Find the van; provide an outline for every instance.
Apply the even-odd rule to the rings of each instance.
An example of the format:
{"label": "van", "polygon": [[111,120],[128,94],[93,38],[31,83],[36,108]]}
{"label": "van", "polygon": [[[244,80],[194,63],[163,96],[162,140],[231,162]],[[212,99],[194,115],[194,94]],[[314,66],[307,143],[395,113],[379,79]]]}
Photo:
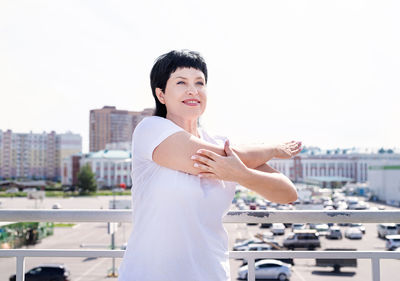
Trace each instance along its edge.
{"label": "van", "polygon": [[386,238],[387,235],[393,235],[397,234],[397,229],[396,224],[392,223],[380,223],[382,224],[378,224],[377,227],[378,237],[381,238]]}
{"label": "van", "polygon": [[283,246],[289,249],[302,248],[306,248],[312,250],[316,248],[321,246],[320,244],[319,235],[317,231],[315,230],[296,230],[288,236],[285,240],[284,239]]}

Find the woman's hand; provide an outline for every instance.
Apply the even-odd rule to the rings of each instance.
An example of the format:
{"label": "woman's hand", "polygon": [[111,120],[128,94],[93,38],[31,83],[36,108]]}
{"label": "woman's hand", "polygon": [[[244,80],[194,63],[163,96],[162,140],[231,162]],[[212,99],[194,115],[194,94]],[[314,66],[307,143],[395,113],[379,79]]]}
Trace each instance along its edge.
{"label": "woman's hand", "polygon": [[301,141],[293,141],[282,144],[281,144],[275,147],[274,157],[281,159],[289,159],[294,156],[298,154],[302,150],[301,143],[302,145]]}
{"label": "woman's hand", "polygon": [[224,180],[229,181],[238,182],[245,176],[248,171],[248,169],[245,165],[236,154],[229,146],[229,142],[228,139],[225,143],[224,149],[227,156],[221,156],[209,150],[201,149],[197,151],[197,154],[190,157],[197,162],[194,163],[194,167],[199,169],[201,171],[198,175],[202,177]]}

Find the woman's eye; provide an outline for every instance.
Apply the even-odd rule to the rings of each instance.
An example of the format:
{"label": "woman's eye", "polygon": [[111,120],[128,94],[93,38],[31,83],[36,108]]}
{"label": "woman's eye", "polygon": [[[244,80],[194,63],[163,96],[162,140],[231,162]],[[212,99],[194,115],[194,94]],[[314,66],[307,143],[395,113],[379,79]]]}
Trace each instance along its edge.
{"label": "woman's eye", "polygon": [[204,85],[204,83],[203,82],[199,82],[196,84]]}
{"label": "woman's eye", "polygon": [[178,84],[184,84],[184,82],[183,81],[179,81],[179,82],[176,83]]}

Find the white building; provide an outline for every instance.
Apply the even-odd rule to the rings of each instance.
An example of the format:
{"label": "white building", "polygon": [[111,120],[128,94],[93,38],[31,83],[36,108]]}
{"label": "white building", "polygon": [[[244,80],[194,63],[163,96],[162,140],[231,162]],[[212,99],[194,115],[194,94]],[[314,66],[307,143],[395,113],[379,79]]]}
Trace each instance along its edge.
{"label": "white building", "polygon": [[380,165],[388,161],[396,162],[400,162],[400,154],[396,153],[369,153],[346,149],[347,150],[327,150],[323,151],[317,148],[313,149],[306,149],[292,159],[273,159],[268,162],[272,167],[278,170],[287,176],[292,180],[298,182],[303,182],[314,179],[333,178],[340,179],[337,181],[344,181],[364,183],[368,181],[368,167]]}
{"label": "white building", "polygon": [[372,194],[372,195],[376,196],[378,200],[382,200],[391,205],[400,206],[400,163],[389,163],[391,162],[381,165],[377,165],[369,167],[368,173],[369,183],[369,188]]}
{"label": "white building", "polygon": [[129,151],[119,150],[102,150],[97,152],[93,152],[83,155],[75,155],[65,158],[63,162],[62,185],[77,185],[77,174],[82,166],[89,164],[96,176],[96,180],[99,187],[113,187],[118,186],[123,183],[127,186],[132,186],[131,175],[131,154]]}

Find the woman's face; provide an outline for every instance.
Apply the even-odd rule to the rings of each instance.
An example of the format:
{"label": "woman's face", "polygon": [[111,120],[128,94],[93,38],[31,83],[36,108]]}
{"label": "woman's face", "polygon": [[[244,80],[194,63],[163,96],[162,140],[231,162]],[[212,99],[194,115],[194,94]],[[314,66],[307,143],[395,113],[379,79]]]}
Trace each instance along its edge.
{"label": "woman's face", "polygon": [[178,68],[175,72],[171,73],[170,77],[167,82],[164,94],[158,87],[156,90],[157,95],[161,103],[165,104],[167,109],[167,116],[173,116],[181,118],[185,120],[197,120],[203,113],[206,107],[207,99],[206,84],[203,72],[194,68]]}

